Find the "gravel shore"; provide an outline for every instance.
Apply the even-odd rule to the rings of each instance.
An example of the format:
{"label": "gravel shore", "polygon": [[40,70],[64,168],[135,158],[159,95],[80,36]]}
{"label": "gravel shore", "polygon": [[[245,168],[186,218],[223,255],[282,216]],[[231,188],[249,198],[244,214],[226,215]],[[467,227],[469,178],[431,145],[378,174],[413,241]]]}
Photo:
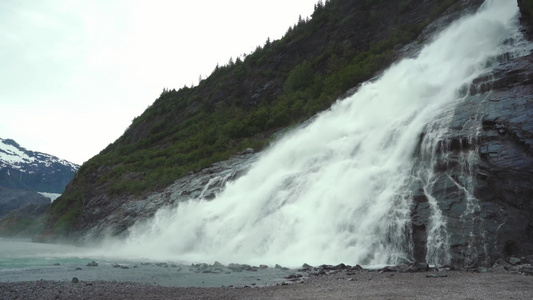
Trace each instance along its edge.
{"label": "gravel shore", "polygon": [[0,299],[448,299],[533,299],[533,276],[492,273],[449,272],[439,274],[447,276],[432,278],[427,276],[436,273],[392,273],[364,272],[349,276],[345,274],[314,276],[297,283],[267,287],[215,288],[188,288],[166,287],[127,282],[93,281],[89,282],[81,281],[77,283],[53,281],[18,282],[0,283]]}

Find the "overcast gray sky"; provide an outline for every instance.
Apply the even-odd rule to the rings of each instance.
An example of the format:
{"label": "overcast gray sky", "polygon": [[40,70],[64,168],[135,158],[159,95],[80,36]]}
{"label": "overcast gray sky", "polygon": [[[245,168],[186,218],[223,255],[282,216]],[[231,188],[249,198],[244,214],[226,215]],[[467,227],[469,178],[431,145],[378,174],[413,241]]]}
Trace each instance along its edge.
{"label": "overcast gray sky", "polygon": [[0,138],[12,138],[27,149],[51,154],[80,164],[87,160],[118,138],[130,124],[133,118],[141,114],[160,94],[163,88],[179,88],[196,84],[200,75],[207,77],[217,64],[224,65],[233,57],[252,52],[258,45],[263,45],[268,36],[272,40],[281,38],[288,28],[296,23],[300,14],[303,18],[310,16],[318,0],[281,0],[261,1],[239,0],[197,0],[193,1],[169,0],[0,0]]}

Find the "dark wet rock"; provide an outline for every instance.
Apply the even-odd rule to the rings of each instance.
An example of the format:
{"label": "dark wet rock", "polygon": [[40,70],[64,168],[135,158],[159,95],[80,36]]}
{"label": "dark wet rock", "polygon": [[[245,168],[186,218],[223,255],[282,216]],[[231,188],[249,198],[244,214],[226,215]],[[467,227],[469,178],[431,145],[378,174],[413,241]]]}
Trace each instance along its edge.
{"label": "dark wet rock", "polygon": [[285,270],[289,270],[289,268],[281,266],[282,265],[276,264],[274,268],[276,269]]}
{"label": "dark wet rock", "polygon": [[[525,33],[529,36],[530,39],[533,39],[533,5],[531,5],[531,1],[525,0],[517,0],[520,11],[521,16],[520,17],[520,21],[524,28]],[[529,2],[530,4],[527,3]]]}
{"label": "dark wet rock", "polygon": [[521,267],[520,265],[519,271],[524,274],[529,276],[533,276],[533,266],[531,265],[522,265]]}
{"label": "dark wet rock", "polygon": [[75,270],[78,271],[82,270],[82,268],[78,267],[76,267]]}
{"label": "dark wet rock", "polygon": [[325,264],[318,267],[328,271],[333,271],[344,270],[346,267],[346,265],[342,263],[338,265],[327,265]]}
{"label": "dark wet rock", "polygon": [[347,268],[347,266],[343,263],[336,265],[335,268],[337,270],[343,270]]}
{"label": "dark wet rock", "polygon": [[256,267],[252,267],[251,265],[245,264],[239,264],[231,263],[226,267],[229,269],[234,272],[251,271],[253,272],[258,270],[258,268]]}
{"label": "dark wet rock", "polygon": [[386,266],[380,269],[377,270],[380,272],[406,272],[410,270],[410,268],[408,265],[404,264],[399,264],[401,265],[390,266]]}
{"label": "dark wet rock", "polygon": [[361,266],[357,264],[356,266],[352,266],[350,269],[353,271],[361,271],[365,269]]}
{"label": "dark wet rock", "polygon": [[309,271],[309,275],[317,276],[322,275],[326,275],[327,273],[325,269],[318,267],[320,268],[313,268],[313,269],[310,273]]}
{"label": "dark wet rock", "polygon": [[479,267],[482,268],[491,268],[492,266],[492,264],[488,261],[483,261],[479,263]]}
{"label": "dark wet rock", "polygon": [[523,257],[522,260],[525,264],[533,264],[533,255],[530,255]]}
{"label": "dark wet rock", "polygon": [[518,265],[522,263],[522,260],[519,258],[515,257],[511,257],[510,259],[509,257],[509,263],[513,265]]}
{"label": "dark wet rock", "polygon": [[98,265],[99,264],[94,261],[91,262],[86,265],[90,267],[97,267]]}
{"label": "dark wet rock", "polygon": [[497,258],[495,262],[493,266],[494,267],[502,266],[505,270],[508,270],[514,266],[502,258]]}
{"label": "dark wet rock", "polygon": [[416,262],[412,264],[411,264],[408,269],[409,272],[426,272],[430,270],[429,266],[427,263],[423,262]]}
{"label": "dark wet rock", "polygon": [[71,283],[79,283],[79,279],[77,277],[73,277],[71,281]]}
{"label": "dark wet rock", "polygon": [[[499,59],[503,61],[491,73],[474,80],[475,87],[457,106],[449,126],[449,131],[439,143],[435,164],[435,180],[431,193],[447,221],[446,227],[452,264],[466,270],[480,267],[480,262],[493,261],[501,257],[519,257],[533,254],[533,170],[533,87],[533,56],[529,55],[521,58],[511,59],[505,56]],[[427,254],[428,232],[431,210],[425,191],[421,185],[414,184],[412,189],[413,199],[411,218],[412,222],[413,260],[425,262]],[[421,141],[424,141],[426,135],[422,134]],[[468,202],[473,198],[476,202]],[[432,261],[428,263],[442,263]]]}

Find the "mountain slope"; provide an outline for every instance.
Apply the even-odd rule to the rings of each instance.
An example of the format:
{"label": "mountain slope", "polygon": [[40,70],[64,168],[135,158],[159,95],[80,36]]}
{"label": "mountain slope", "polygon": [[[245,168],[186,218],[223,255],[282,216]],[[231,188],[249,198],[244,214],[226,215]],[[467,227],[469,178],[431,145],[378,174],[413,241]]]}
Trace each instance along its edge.
{"label": "mountain slope", "polygon": [[[88,223],[106,219],[119,209],[154,192],[162,190],[177,179],[205,168],[215,162],[225,160],[249,147],[259,150],[269,142],[275,132],[300,123],[328,107],[351,88],[371,78],[401,55],[402,46],[416,39],[423,41],[431,31],[425,32],[424,28],[445,12],[449,15],[456,13],[440,23],[448,22],[466,9],[477,6],[483,1],[425,1],[421,0],[399,1],[360,1],[334,0],[316,5],[311,20],[300,20],[294,28],[290,28],[281,40],[267,42],[250,55],[232,60],[226,66],[217,66],[211,75],[194,88],[185,87],[179,90],[164,90],[160,97],[140,116],[133,121],[129,129],[120,138],[82,166],[62,197],[52,204],[46,235],[64,235],[75,237],[89,229]],[[130,226],[132,221],[109,233],[116,235]]]}
{"label": "mountain slope", "polygon": [[71,181],[79,166],[70,162],[58,158],[52,155],[28,150],[22,147],[13,140],[0,138],[0,186],[13,189],[27,189],[39,192],[55,193],[59,194],[63,193],[66,185]]}

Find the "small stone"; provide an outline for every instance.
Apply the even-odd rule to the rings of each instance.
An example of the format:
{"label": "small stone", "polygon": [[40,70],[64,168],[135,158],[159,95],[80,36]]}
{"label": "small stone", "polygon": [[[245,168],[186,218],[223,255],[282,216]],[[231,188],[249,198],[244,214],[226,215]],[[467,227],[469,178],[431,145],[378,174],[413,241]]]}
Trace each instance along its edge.
{"label": "small stone", "polygon": [[97,264],[95,261],[91,261],[93,262],[87,264],[87,266],[94,267],[98,266],[98,262]]}
{"label": "small stone", "polygon": [[248,148],[246,149],[241,153],[245,155],[248,154],[252,154],[254,153],[254,149],[252,148]]}
{"label": "small stone", "polygon": [[213,265],[213,267],[218,267],[219,268],[223,267],[223,264],[217,261],[215,261]]}
{"label": "small stone", "polygon": [[79,279],[77,277],[73,277],[71,282],[74,283],[79,283]]}
{"label": "small stone", "polygon": [[513,265],[516,265],[521,264],[521,259],[516,257],[512,257],[509,259],[509,263]]}

